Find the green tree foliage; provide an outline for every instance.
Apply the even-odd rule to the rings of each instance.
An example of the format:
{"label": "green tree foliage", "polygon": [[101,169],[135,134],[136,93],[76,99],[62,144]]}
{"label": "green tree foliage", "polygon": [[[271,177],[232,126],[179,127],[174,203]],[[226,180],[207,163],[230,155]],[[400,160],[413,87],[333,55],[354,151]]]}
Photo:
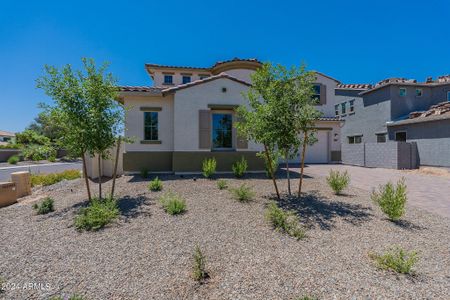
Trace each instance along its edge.
{"label": "green tree foliage", "polygon": [[[85,153],[92,156],[97,154],[99,161],[109,156],[108,150],[115,144],[116,138],[122,130],[124,115],[123,105],[116,100],[117,96],[116,82],[111,73],[106,73],[108,63],[97,68],[93,59],[82,58],[83,70],[74,71],[70,65],[66,65],[59,70],[51,66],[45,66],[46,74],[37,80],[37,87],[43,89],[47,95],[53,98],[55,104],[46,108],[48,113],[53,114],[61,125],[62,141],[69,151],[83,157],[83,166],[89,198],[91,198],[86,172]],[[102,183],[100,177],[99,184],[99,197],[102,197]],[[99,172],[101,175],[101,164],[99,164]]]}

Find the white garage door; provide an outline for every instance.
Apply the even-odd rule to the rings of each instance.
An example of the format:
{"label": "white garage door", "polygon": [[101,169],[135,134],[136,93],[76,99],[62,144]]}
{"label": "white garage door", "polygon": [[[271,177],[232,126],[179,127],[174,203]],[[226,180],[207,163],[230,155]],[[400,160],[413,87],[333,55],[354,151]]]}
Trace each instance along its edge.
{"label": "white garage door", "polygon": [[[329,131],[321,130],[315,133],[318,140],[315,144],[307,147],[306,152],[305,163],[328,163],[329,143],[328,141],[329,137]],[[300,154],[294,159],[290,160],[290,163],[300,163]]]}

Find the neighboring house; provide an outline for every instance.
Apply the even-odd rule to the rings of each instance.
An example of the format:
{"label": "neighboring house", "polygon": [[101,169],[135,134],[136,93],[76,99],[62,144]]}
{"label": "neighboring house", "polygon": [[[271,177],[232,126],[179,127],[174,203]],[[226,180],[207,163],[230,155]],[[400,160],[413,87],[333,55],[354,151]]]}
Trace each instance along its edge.
{"label": "neighboring house", "polygon": [[[409,156],[409,164],[412,168],[417,165],[450,166],[450,115],[447,110],[448,105],[444,103],[450,101],[450,76],[441,76],[436,81],[429,77],[425,83],[402,78],[392,78],[384,80],[372,87],[368,86],[355,97],[354,111],[351,115],[343,116],[345,123],[342,129],[343,163],[352,163],[358,160],[357,148],[345,146],[351,144],[367,144],[378,150],[368,156],[367,152],[364,160],[373,162],[385,159],[388,154],[375,156],[388,148],[397,152],[397,161]],[[375,146],[371,143],[388,143],[393,141],[400,142],[407,142],[408,148],[403,145],[397,146],[390,144],[386,146],[381,145]],[[407,167],[407,164],[399,163],[398,168]]]}
{"label": "neighboring house", "polygon": [[6,144],[10,141],[15,138],[15,134],[10,132],[0,130],[0,145],[2,145]]}
{"label": "neighboring house", "polygon": [[[218,171],[231,171],[231,165],[243,156],[248,162],[250,171],[260,171],[264,169],[263,161],[255,155],[262,150],[262,146],[239,137],[233,124],[236,120],[235,108],[242,105],[249,106],[243,95],[251,85],[250,75],[262,64],[255,59],[236,59],[219,62],[208,68],[186,67],[146,64],[145,68],[153,81],[153,86],[121,86],[120,99],[128,109],[126,117],[126,137],[134,138],[134,142],[125,146],[123,166],[126,172],[135,172],[146,169],[152,172],[201,172],[202,161],[208,157],[216,157]],[[316,123],[318,142],[307,151],[307,163],[324,163],[340,160],[340,120],[334,116],[334,88],[340,83],[336,80],[317,72],[316,94],[320,101],[318,107],[325,115]]]}

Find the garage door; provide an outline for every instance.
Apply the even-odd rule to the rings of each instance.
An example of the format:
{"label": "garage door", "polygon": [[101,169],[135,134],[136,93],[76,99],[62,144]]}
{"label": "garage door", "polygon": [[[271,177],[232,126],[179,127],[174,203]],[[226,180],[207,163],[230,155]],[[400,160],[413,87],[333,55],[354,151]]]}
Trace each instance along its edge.
{"label": "garage door", "polygon": [[[315,133],[318,140],[315,144],[307,147],[306,152],[305,163],[328,163],[329,143],[328,141],[329,137],[329,131],[321,130]],[[296,158],[290,161],[290,163],[300,163],[300,153]]]}

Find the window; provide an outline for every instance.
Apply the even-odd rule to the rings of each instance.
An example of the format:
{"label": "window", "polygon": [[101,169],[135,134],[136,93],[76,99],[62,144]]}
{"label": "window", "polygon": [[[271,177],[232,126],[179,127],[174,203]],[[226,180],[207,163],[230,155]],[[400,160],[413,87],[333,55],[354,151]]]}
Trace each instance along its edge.
{"label": "window", "polygon": [[144,112],[144,139],[146,140],[150,140],[154,141],[158,140],[158,113],[156,112]]}
{"label": "window", "polygon": [[339,105],[335,105],[335,115],[338,116],[339,114]]}
{"label": "window", "polygon": [[406,96],[407,93],[406,88],[399,88],[399,96],[403,97]]}
{"label": "window", "polygon": [[450,91],[447,91],[447,101],[449,101],[450,103]]}
{"label": "window", "polygon": [[347,137],[348,139],[348,143],[351,144],[358,144],[362,142],[362,136],[349,136]]}
{"label": "window", "polygon": [[164,75],[164,84],[173,84],[173,75]]}
{"label": "window", "polygon": [[182,77],[182,83],[185,84],[191,82],[191,76],[187,76],[185,75],[183,76]]}
{"label": "window", "polygon": [[313,87],[313,93],[312,97],[314,101],[315,100],[318,104],[320,100],[320,98],[321,86],[319,84],[315,84]]}
{"label": "window", "polygon": [[406,131],[399,131],[395,133],[395,141],[407,142],[406,141],[407,137],[406,135]]}
{"label": "window", "polygon": [[346,102],[342,103],[341,104],[341,113],[344,114],[346,113]]}
{"label": "window", "polygon": [[377,139],[377,143],[385,143],[386,141],[386,134],[384,133],[380,134],[376,134]]}
{"label": "window", "polygon": [[416,89],[416,97],[421,97],[423,93],[423,90],[421,89]]}
{"label": "window", "polygon": [[354,101],[356,100],[350,100],[349,103],[349,110],[350,112],[354,112]]}
{"label": "window", "polygon": [[228,149],[232,148],[232,113],[216,113],[212,115],[212,140],[214,149]]}

